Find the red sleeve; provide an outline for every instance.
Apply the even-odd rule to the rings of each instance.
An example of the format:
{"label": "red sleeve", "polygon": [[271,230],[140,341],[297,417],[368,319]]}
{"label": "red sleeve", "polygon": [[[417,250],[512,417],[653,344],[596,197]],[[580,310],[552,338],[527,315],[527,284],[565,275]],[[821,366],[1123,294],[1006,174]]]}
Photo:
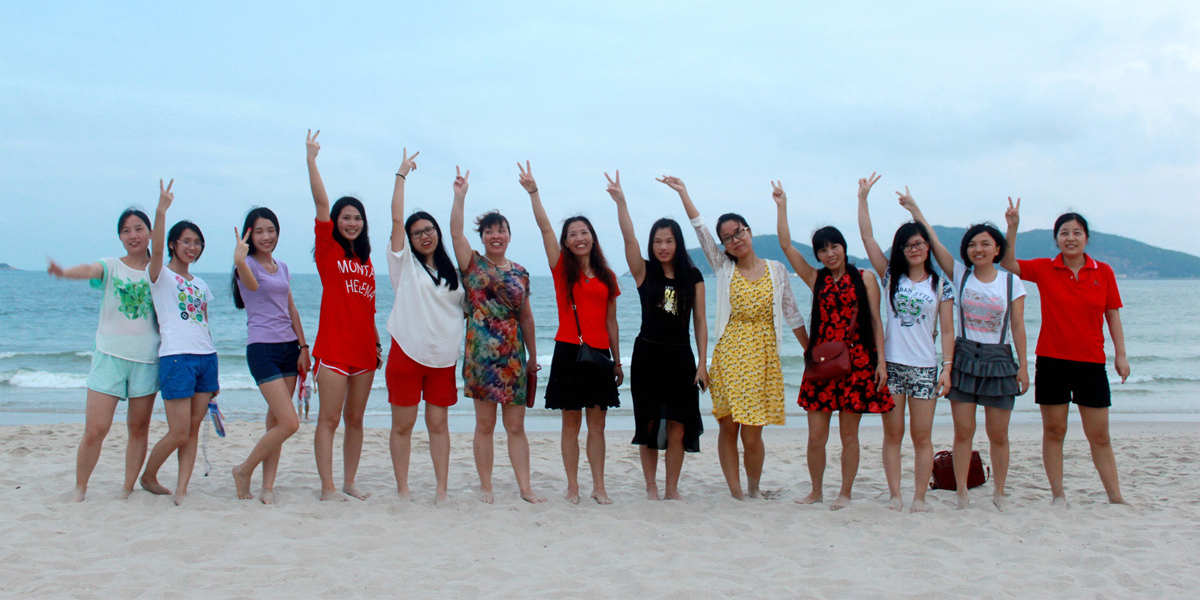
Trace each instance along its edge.
{"label": "red sleeve", "polygon": [[1123,306],[1114,273],[1109,265],[1105,263],[1100,263],[1101,276],[1105,279],[1106,291],[1106,299],[1105,310],[1119,309]]}
{"label": "red sleeve", "polygon": [[1037,283],[1041,276],[1043,266],[1049,262],[1049,259],[1041,258],[1040,259],[1022,260],[1017,260],[1020,271],[1020,278],[1025,281]]}
{"label": "red sleeve", "polygon": [[613,284],[613,289],[610,290],[609,297],[610,299],[614,299],[619,296],[621,292],[616,274],[610,270],[610,274],[612,278]]}
{"label": "red sleeve", "polygon": [[333,239],[333,224],[332,220],[322,221],[315,218],[314,232],[315,236],[314,257],[316,261],[320,262],[325,255],[331,250],[331,246],[338,246]]}

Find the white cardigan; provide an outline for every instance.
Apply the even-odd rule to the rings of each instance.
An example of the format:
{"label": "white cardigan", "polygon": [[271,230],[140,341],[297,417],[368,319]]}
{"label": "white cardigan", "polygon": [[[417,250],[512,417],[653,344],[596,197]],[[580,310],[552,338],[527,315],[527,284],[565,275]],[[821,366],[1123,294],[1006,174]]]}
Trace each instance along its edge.
{"label": "white cardigan", "polygon": [[[730,294],[733,273],[736,265],[715,242],[712,236],[704,225],[701,216],[691,219],[691,224],[695,229],[702,249],[717,278],[718,306],[715,332],[713,337],[718,343],[731,315]],[[785,320],[791,330],[805,326],[789,282],[787,267],[778,261],[765,259],[767,266],[767,275],[771,278],[773,293],[773,321],[776,333],[776,352],[780,353],[784,332],[783,324]]]}

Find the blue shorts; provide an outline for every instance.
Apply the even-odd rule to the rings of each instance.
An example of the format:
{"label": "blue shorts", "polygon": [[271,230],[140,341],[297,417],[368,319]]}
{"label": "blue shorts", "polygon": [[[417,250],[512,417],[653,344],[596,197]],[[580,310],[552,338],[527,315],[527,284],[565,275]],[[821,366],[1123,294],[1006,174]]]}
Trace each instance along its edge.
{"label": "blue shorts", "polygon": [[218,358],[216,353],[210,354],[179,354],[160,357],[158,372],[162,400],[187,399],[198,393],[214,393],[219,390],[218,373]]}
{"label": "blue shorts", "polygon": [[252,343],[247,345],[246,356],[249,370],[256,383],[260,385],[276,379],[291,377],[296,377],[298,373],[297,364],[300,352],[297,341],[275,343]]}

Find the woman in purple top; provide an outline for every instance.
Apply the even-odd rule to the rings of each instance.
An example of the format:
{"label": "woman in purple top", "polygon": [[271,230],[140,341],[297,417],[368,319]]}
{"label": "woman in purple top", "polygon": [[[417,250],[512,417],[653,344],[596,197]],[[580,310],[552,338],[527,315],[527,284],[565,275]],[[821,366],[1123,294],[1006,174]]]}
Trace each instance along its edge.
{"label": "woman in purple top", "polygon": [[290,275],[286,264],[273,258],[279,231],[278,219],[270,209],[260,207],[252,210],[246,216],[242,234],[237,240],[232,288],[235,306],[245,310],[247,315],[247,360],[250,372],[268,404],[266,431],[244,462],[232,469],[238,498],[251,499],[251,477],[259,463],[263,466],[261,500],[266,505],[275,501],[273,489],[282,445],[299,428],[299,419],[291,400],[299,373],[307,373],[310,367],[310,359],[301,321],[290,291]]}

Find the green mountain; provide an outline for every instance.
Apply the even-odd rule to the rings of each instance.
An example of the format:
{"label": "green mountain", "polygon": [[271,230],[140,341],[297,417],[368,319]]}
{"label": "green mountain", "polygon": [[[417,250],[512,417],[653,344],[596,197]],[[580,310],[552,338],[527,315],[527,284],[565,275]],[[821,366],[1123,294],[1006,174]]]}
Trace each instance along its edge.
{"label": "green mountain", "polygon": [[[1200,278],[1200,257],[1157,247],[1126,237],[1094,231],[1090,235],[1087,252],[1090,256],[1111,265],[1119,278],[1127,277],[1141,279]],[[1051,230],[1037,229],[1018,233],[1017,258],[1054,257],[1057,253]],[[787,263],[776,235],[762,235],[753,237],[753,245],[758,256]],[[934,225],[934,229],[942,243],[957,257],[965,228]],[[711,269],[699,248],[689,248],[688,252],[695,264],[706,274],[712,274]],[[810,245],[793,242],[793,246],[799,250],[810,264],[818,266]],[[862,268],[871,268],[866,258],[850,256],[848,260]]]}

